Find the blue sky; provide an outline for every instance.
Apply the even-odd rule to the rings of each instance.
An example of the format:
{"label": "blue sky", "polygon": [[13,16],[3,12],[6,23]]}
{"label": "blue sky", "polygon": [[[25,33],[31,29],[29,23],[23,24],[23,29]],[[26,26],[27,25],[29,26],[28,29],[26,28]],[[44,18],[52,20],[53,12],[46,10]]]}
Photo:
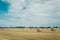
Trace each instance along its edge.
{"label": "blue sky", "polygon": [[1,0],[0,3],[0,26],[60,26],[60,0]]}
{"label": "blue sky", "polygon": [[2,14],[4,12],[8,12],[9,4],[10,3],[5,2],[0,0],[0,14]]}

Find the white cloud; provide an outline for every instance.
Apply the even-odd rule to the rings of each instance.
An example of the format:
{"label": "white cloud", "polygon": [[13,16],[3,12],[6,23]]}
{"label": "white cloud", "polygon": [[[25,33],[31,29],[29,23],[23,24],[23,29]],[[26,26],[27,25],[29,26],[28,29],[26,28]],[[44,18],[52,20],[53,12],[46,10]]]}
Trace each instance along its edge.
{"label": "white cloud", "polygon": [[[0,21],[2,24],[8,24],[8,26],[12,26],[13,25],[13,26],[23,25],[23,26],[46,26],[50,24],[54,24],[54,25],[57,25],[60,21],[59,21],[60,19],[58,19],[60,16],[57,16],[60,15],[60,14],[59,14],[60,12],[58,13],[58,11],[57,11],[60,7],[58,8],[58,7],[60,3],[59,3],[60,1],[59,0],[48,0],[48,1],[45,0],[45,1],[44,0],[8,0],[8,2],[10,2],[11,3],[10,9],[8,14],[6,14],[6,16],[10,16],[8,21],[5,21],[3,20],[3,21]],[[23,9],[23,7],[26,7],[26,9],[25,10],[22,10]],[[56,9],[55,11],[54,9]],[[57,17],[55,18],[55,17]],[[3,23],[3,22],[5,22]],[[11,24],[9,25],[9,24]],[[53,26],[51,25],[51,26]],[[58,8],[58,9],[57,8]],[[57,13],[58,13],[58,14]],[[56,15],[57,14],[57,15]],[[57,24],[56,23],[57,23]]]}
{"label": "white cloud", "polygon": [[25,0],[21,0],[21,2],[25,2]]}

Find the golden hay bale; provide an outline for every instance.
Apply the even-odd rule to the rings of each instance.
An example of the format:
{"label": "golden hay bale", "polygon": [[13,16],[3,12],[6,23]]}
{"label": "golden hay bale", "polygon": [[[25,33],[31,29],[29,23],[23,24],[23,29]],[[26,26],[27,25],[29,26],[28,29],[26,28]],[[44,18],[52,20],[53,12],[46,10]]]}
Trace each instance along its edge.
{"label": "golden hay bale", "polygon": [[37,28],[37,32],[42,32],[42,30],[38,29]]}
{"label": "golden hay bale", "polygon": [[51,31],[55,31],[54,28],[50,28]]}

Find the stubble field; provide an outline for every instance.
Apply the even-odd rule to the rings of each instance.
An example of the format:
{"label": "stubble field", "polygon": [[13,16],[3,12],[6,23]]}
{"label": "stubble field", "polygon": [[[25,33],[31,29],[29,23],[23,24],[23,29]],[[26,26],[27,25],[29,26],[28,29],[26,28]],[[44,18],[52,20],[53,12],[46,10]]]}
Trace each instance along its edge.
{"label": "stubble field", "polygon": [[52,28],[54,29],[48,28],[0,28],[0,40],[60,40],[60,28]]}

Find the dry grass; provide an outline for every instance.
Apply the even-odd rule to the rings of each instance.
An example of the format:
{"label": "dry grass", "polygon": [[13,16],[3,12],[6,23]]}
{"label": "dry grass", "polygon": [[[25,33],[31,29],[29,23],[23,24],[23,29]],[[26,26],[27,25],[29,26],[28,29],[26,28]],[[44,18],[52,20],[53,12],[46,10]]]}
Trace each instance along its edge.
{"label": "dry grass", "polygon": [[[48,28],[49,29],[45,28],[44,29],[42,28],[37,28],[39,29],[35,28],[0,28],[0,40],[60,40],[60,28],[52,28],[54,29]],[[55,31],[52,31],[53,30]]]}

